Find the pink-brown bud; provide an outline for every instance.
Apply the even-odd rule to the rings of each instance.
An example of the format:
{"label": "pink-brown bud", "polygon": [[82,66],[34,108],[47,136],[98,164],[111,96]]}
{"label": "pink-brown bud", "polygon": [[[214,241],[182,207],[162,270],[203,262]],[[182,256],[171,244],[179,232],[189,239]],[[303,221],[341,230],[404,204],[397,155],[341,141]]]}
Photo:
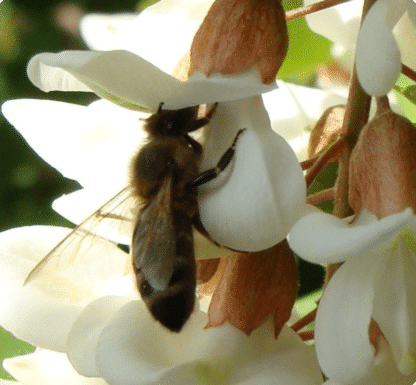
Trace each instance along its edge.
{"label": "pink-brown bud", "polygon": [[208,311],[208,323],[205,327],[217,327],[228,321],[234,326],[248,335],[273,316],[275,336],[279,335],[280,331],[289,318],[295,301],[298,288],[298,275],[297,266],[294,255],[285,240],[279,244],[263,251],[252,253],[241,253],[237,256],[226,257],[222,258],[217,271],[213,278],[216,286]]}
{"label": "pink-brown bud", "polygon": [[341,105],[337,105],[329,108],[324,112],[312,130],[311,133],[308,146],[308,157],[311,158],[323,150],[329,148],[339,137],[341,132],[345,110],[345,106]]}
{"label": "pink-brown bud", "polygon": [[210,9],[194,38],[191,49],[191,60],[189,72],[189,76],[195,71],[200,71],[208,76],[213,73],[231,74],[244,72],[256,64],[260,71],[263,84],[268,84],[275,80],[278,71],[286,55],[288,44],[287,29],[284,10],[280,0],[216,0]]}
{"label": "pink-brown bud", "polygon": [[357,215],[365,208],[380,218],[399,212],[408,207],[416,209],[416,129],[409,120],[397,114],[392,112],[384,99],[384,105],[379,105],[377,114],[361,131],[357,144],[351,154],[350,167],[350,180],[349,203]]}

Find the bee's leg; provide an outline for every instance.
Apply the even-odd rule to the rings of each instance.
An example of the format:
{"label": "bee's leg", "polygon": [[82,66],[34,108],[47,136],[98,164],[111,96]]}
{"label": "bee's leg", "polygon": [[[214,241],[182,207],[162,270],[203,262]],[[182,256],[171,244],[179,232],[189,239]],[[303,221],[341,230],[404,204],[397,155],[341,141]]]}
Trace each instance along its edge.
{"label": "bee's leg", "polygon": [[214,179],[228,166],[232,159],[235,153],[235,148],[237,141],[239,137],[246,128],[239,130],[236,135],[231,145],[227,150],[222,156],[216,166],[199,174],[194,180],[191,184],[191,187],[196,187],[206,183]]}
{"label": "bee's leg", "polygon": [[185,135],[184,137],[192,147],[197,154],[202,154],[203,148],[202,150],[202,145],[194,139],[188,135]]}
{"label": "bee's leg", "polygon": [[218,105],[218,102],[216,102],[213,106],[203,118],[197,119],[192,122],[189,126],[189,128],[187,131],[187,132],[191,132],[203,127],[204,126],[209,123]]}

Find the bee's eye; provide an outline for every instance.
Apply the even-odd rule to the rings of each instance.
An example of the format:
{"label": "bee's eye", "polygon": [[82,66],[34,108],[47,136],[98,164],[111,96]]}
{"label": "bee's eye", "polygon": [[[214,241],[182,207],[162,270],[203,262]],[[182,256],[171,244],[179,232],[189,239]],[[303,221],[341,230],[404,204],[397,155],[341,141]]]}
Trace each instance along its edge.
{"label": "bee's eye", "polygon": [[139,289],[140,292],[143,297],[147,297],[153,294],[155,290],[154,289],[148,282],[148,281],[144,279],[141,283]]}
{"label": "bee's eye", "polygon": [[173,125],[172,121],[168,120],[166,120],[164,126],[165,126],[165,130],[168,132],[172,130],[173,126]]}

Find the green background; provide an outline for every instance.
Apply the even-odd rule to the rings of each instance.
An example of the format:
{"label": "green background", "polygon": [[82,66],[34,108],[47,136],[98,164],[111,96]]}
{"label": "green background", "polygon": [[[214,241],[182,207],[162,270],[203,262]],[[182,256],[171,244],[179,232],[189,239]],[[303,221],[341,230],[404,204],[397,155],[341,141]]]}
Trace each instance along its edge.
{"label": "green background", "polygon": [[[70,33],[59,25],[61,20],[69,20],[71,9],[84,13],[101,12],[109,13],[126,12],[139,12],[146,4],[132,0],[90,0],[67,2],[56,0],[41,1],[25,0],[4,0],[0,5],[0,103],[8,99],[25,98],[46,98],[84,104],[94,100],[95,96],[78,93],[64,93],[54,92],[47,94],[42,93],[29,82],[25,70],[28,60],[36,53],[46,51],[58,51],[66,49],[88,49],[77,34]],[[34,154],[17,132],[8,123],[0,113],[0,231],[20,226],[39,224],[70,226],[71,224],[55,213],[50,207],[52,201],[61,195],[75,190],[79,187],[75,181],[64,179],[57,171],[50,167]],[[330,62],[330,42],[311,32],[306,25],[305,20],[289,21],[290,42],[289,51],[284,64],[279,73],[279,77],[299,84],[313,85],[317,65]],[[0,328],[0,363],[4,358],[24,354],[33,350],[34,348],[18,340],[8,332]],[[305,295],[321,286],[323,274],[320,267],[300,261],[301,280],[300,295]],[[325,188],[333,183],[335,171],[333,166],[325,171],[312,188],[315,191]],[[283,1],[286,10],[300,6],[302,1]],[[12,378],[0,368],[0,378]]]}

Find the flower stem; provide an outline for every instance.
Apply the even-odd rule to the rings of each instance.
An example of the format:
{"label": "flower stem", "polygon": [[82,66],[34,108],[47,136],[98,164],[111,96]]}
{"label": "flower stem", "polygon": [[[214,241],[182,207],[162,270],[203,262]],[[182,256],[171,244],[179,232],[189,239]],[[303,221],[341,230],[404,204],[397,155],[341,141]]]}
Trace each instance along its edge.
{"label": "flower stem", "polygon": [[315,321],[317,310],[316,308],[296,322],[291,326],[292,330],[293,330],[296,332],[300,331],[303,328],[311,323]]}
{"label": "flower stem", "polygon": [[402,74],[406,76],[410,79],[416,82],[416,71],[415,71],[406,65],[404,64],[402,64],[402,71],[401,69]]}
{"label": "flower stem", "polygon": [[335,161],[334,157],[335,158],[339,157],[342,153],[345,148],[346,144],[342,137],[334,142],[330,148],[315,161],[312,167],[310,167],[306,176],[306,183],[308,188],[313,182],[324,166],[329,163]]}
{"label": "flower stem", "polygon": [[[349,188],[349,164],[351,153],[357,141],[360,132],[368,120],[370,105],[371,101],[371,97],[365,93],[358,81],[358,79],[355,66],[354,67],[350,87],[348,99],[345,112],[341,134],[347,145],[342,154],[339,164],[338,177],[336,183],[336,189],[335,193],[333,214],[341,218],[344,218],[352,214],[352,210],[348,202]],[[326,274],[324,287],[328,283],[331,277],[340,266],[340,264],[328,265]],[[367,13],[376,0],[365,0],[364,3],[361,22],[362,23]]]}
{"label": "flower stem", "polygon": [[338,4],[343,3],[348,1],[350,0],[325,0],[320,2],[312,4],[308,6],[300,7],[286,12],[286,21],[293,20],[307,15],[313,13],[329,8]]}
{"label": "flower stem", "polygon": [[333,200],[334,198],[335,189],[334,188],[330,188],[318,192],[312,195],[309,195],[306,199],[307,204],[314,205],[315,205],[322,202],[330,200]]}
{"label": "flower stem", "polygon": [[[333,213],[338,217],[343,218],[353,213],[348,203],[349,180],[349,163],[351,152],[357,141],[360,132],[368,120],[370,105],[371,101],[371,97],[365,93],[358,81],[356,70],[354,65],[351,81],[348,99],[345,112],[341,134],[347,145],[340,159],[338,177],[336,184],[335,202]],[[370,8],[377,0],[365,0],[363,8],[361,23]]]}

